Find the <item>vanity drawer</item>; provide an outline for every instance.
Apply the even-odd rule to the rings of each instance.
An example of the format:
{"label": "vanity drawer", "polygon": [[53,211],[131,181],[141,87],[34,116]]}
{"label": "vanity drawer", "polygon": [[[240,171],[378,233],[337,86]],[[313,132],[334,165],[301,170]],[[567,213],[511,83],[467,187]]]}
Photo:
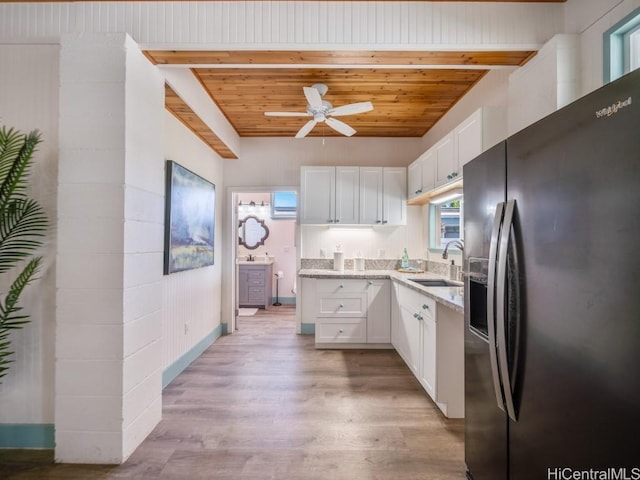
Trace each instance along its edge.
{"label": "vanity drawer", "polygon": [[264,294],[265,292],[264,287],[249,287],[249,293],[248,298],[249,302],[265,303],[264,302]]}
{"label": "vanity drawer", "polygon": [[251,271],[251,270],[247,272],[247,281],[250,286],[265,286],[265,272],[261,270],[262,271]]}
{"label": "vanity drawer", "polygon": [[366,318],[339,319],[331,318],[324,318],[316,322],[315,343],[366,343]]}

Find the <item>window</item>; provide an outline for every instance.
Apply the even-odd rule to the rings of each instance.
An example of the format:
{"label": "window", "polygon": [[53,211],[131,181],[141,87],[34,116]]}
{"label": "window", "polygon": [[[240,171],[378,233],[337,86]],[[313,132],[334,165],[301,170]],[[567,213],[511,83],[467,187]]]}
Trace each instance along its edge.
{"label": "window", "polygon": [[[439,200],[435,198],[431,200],[429,212],[430,218],[430,238],[429,247],[432,249],[442,249],[450,242],[463,239],[464,205],[463,196],[454,192],[454,196],[449,195],[447,198]],[[451,249],[455,248],[452,244]]]}
{"label": "window", "polygon": [[605,84],[622,76],[627,73],[640,67],[640,9],[637,9],[604,33],[604,77]]}
{"label": "window", "polygon": [[296,218],[297,212],[297,196],[296,192],[290,191],[277,191],[272,193],[271,204],[271,219],[286,218]]}

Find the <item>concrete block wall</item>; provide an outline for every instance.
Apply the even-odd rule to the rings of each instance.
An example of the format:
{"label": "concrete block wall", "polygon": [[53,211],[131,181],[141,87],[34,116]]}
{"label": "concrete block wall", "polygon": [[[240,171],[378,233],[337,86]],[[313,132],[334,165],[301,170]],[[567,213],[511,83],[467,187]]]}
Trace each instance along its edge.
{"label": "concrete block wall", "polygon": [[[161,329],[159,320],[161,307],[163,196],[162,142],[158,142],[164,106],[163,78],[145,59],[133,41],[124,34],[74,34],[62,37],[60,64],[60,169],[58,193],[59,213],[58,236],[59,242],[56,347],[56,461],[86,463],[121,463],[129,455],[159,421],[161,413]],[[98,57],[105,65],[95,65]]]}

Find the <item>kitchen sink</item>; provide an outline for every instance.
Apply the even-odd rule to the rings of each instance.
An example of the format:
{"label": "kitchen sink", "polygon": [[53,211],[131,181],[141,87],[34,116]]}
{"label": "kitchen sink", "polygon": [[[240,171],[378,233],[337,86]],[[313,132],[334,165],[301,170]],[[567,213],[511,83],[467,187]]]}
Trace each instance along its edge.
{"label": "kitchen sink", "polygon": [[459,282],[455,282],[442,279],[408,279],[411,281],[419,284],[426,287],[461,287],[464,285]]}

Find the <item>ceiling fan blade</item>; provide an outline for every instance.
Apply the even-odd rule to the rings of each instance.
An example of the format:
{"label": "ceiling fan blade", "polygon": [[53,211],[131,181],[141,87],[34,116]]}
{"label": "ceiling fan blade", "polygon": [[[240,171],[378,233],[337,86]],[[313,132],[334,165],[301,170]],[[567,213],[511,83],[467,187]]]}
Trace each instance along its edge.
{"label": "ceiling fan blade", "polygon": [[346,136],[353,136],[357,131],[345,123],[339,120],[332,118],[328,118],[324,121],[329,127]]}
{"label": "ceiling fan blade", "polygon": [[303,87],[304,93],[308,103],[312,108],[322,108],[323,106],[321,95],[317,89],[312,87]]}
{"label": "ceiling fan blade", "polygon": [[373,110],[373,106],[371,102],[367,101],[368,102],[362,102],[349,104],[337,107],[332,109],[327,112],[328,115],[336,116],[340,116],[356,114],[363,113]]}
{"label": "ceiling fan blade", "polygon": [[313,116],[309,113],[305,112],[306,113],[298,112],[264,112],[265,117],[266,116],[283,117],[302,117]]}
{"label": "ceiling fan blade", "polygon": [[295,138],[302,138],[306,136],[315,126],[317,122],[314,120],[310,120],[299,130],[295,136]]}

